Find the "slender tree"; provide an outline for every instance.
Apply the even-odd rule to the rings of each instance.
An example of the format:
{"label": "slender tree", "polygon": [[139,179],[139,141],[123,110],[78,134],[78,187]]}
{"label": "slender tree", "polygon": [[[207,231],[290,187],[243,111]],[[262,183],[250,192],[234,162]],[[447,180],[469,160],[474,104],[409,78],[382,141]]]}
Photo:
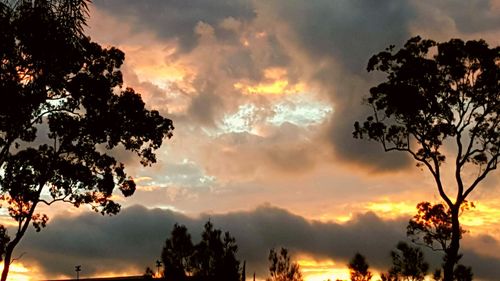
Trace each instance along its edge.
{"label": "slender tree", "polygon": [[349,262],[348,267],[350,271],[350,277],[351,281],[369,281],[372,279],[373,275],[369,270],[369,266],[364,256],[358,253],[356,253],[352,260]]}
{"label": "slender tree", "polygon": [[[367,137],[380,143],[386,151],[399,151],[407,153],[417,161],[417,165],[427,168],[433,177],[439,194],[451,212],[451,240],[445,251],[443,270],[445,281],[452,281],[454,269],[459,257],[461,231],[459,218],[460,208],[467,198],[492,171],[496,169],[500,155],[500,66],[500,47],[491,48],[482,40],[465,42],[457,38],[443,43],[413,37],[398,51],[394,51],[394,46],[372,57],[368,64],[368,71],[378,70],[387,74],[387,80],[370,89],[370,95],[365,102],[373,109],[373,114],[362,123],[356,122],[354,136],[358,138]],[[444,162],[449,159],[451,175],[455,184],[446,187],[443,182]],[[443,144],[450,145],[449,149],[443,150]]]}
{"label": "slender tree", "polygon": [[270,268],[269,266],[270,273],[270,277],[265,280],[267,281],[303,281],[302,275],[299,264],[291,261],[291,257],[288,252],[287,248],[282,248],[278,251],[271,249],[269,256]]}
{"label": "slender tree", "polygon": [[16,224],[13,235],[1,237],[4,268],[0,281],[6,281],[15,250],[31,223],[39,232],[48,222],[48,216],[37,212],[37,207],[43,204],[49,206],[57,202],[66,202],[75,206],[88,205],[94,210],[103,214],[116,214],[121,207],[111,199],[114,190],[119,189],[124,196],[131,196],[135,190],[135,184],[132,178],[127,176],[124,165],[115,159],[112,153],[117,148],[137,154],[142,164],[148,166],[156,161],[154,151],[160,147],[165,137],[171,137],[173,128],[172,121],[163,117],[156,111],[146,109],[140,95],[130,88],[124,88],[120,68],[124,60],[124,53],[114,47],[103,48],[85,35],[83,29],[88,13],[87,0],[56,0],[16,1],[0,0],[0,91],[2,98],[0,105],[0,192],[3,204]]}

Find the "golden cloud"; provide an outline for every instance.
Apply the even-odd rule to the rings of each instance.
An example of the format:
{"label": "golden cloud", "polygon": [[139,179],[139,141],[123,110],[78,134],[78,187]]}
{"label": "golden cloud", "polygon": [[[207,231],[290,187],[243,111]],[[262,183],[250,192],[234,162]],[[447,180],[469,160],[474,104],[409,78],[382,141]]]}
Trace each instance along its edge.
{"label": "golden cloud", "polygon": [[288,71],[284,68],[273,67],[264,69],[263,73],[265,78],[263,82],[255,83],[254,84],[247,82],[238,82],[233,85],[235,89],[240,90],[243,94],[270,95],[278,95],[299,93],[305,91],[305,84],[301,82],[297,83],[290,83],[288,76]]}

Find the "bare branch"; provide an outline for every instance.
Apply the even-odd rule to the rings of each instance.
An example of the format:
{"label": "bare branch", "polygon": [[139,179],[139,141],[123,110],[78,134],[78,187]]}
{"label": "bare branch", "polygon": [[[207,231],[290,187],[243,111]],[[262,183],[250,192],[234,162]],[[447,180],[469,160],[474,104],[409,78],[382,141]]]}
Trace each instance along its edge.
{"label": "bare branch", "polygon": [[27,252],[22,252],[24,253],[21,253],[18,257],[14,258],[11,260],[11,264],[12,264],[16,261],[20,260],[26,253],[27,255]]}

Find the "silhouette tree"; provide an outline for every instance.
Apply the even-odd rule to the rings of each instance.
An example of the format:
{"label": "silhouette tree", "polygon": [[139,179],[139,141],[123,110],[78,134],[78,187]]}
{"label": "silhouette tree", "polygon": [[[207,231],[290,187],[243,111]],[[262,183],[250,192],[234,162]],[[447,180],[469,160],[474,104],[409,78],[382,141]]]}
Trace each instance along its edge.
{"label": "silhouette tree", "polygon": [[423,281],[426,275],[429,268],[429,263],[425,262],[423,252],[419,248],[410,246],[404,242],[399,242],[397,245],[397,251],[391,251],[392,265],[387,275],[383,274],[381,279],[384,281],[394,280],[407,281]]}
{"label": "silhouette tree", "polygon": [[[448,249],[451,242],[452,234],[452,229],[451,210],[445,205],[440,203],[434,205],[428,202],[420,202],[417,206],[418,213],[409,221],[407,228],[407,235],[411,238],[414,243],[426,246],[434,250],[445,251]],[[474,207],[474,204],[464,201],[461,207],[461,212]],[[460,226],[460,235],[467,232]]]}
{"label": "silhouette tree", "polygon": [[[394,46],[373,56],[368,63],[368,71],[378,70],[387,74],[387,80],[370,89],[370,95],[365,102],[374,110],[364,123],[355,122],[354,138],[366,137],[381,143],[385,151],[399,151],[406,152],[417,161],[417,165],[426,167],[433,176],[438,192],[450,210],[451,218],[451,240],[445,251],[445,258],[443,268],[445,281],[452,281],[454,268],[459,257],[461,231],[459,219],[460,208],[469,195],[490,172],[496,169],[500,153],[500,97],[499,93],[500,67],[500,47],[491,48],[483,41],[464,41],[455,39],[442,43],[415,37],[409,40],[400,51],[394,52]],[[442,180],[446,156],[442,147],[447,139],[446,144],[456,148],[445,150],[451,158],[451,174],[455,180],[454,186],[445,187]],[[475,175],[469,172],[475,168]]]}
{"label": "silhouette tree", "polygon": [[191,272],[191,259],[194,251],[194,247],[191,240],[191,237],[184,225],[175,224],[170,237],[166,241],[161,256],[164,267],[164,278],[169,281],[171,280],[180,281],[186,280],[187,275]]}
{"label": "silhouette tree", "polygon": [[116,160],[112,153],[117,148],[137,154],[142,164],[148,166],[156,161],[154,151],[160,147],[165,137],[171,137],[173,128],[172,121],[161,116],[157,111],[147,110],[139,94],[130,88],[124,89],[120,68],[124,60],[124,53],[113,47],[105,49],[85,36],[83,29],[88,13],[87,0],[48,0],[26,1],[0,1],[0,91],[3,97],[0,107],[0,168],[2,172],[0,193],[3,205],[16,223],[15,232],[8,240],[4,234],[0,240],[5,243],[1,281],[7,278],[14,250],[31,224],[39,231],[46,226],[48,215],[37,213],[37,207],[42,204],[51,205],[57,202],[66,202],[75,206],[88,205],[94,210],[103,214],[116,214],[121,207],[110,198],[117,187],[125,197],[135,192],[135,183],[125,172],[124,165]]}
{"label": "silhouette tree", "polygon": [[371,280],[373,276],[371,272],[369,270],[369,265],[368,265],[364,256],[358,253],[356,253],[352,260],[349,262],[348,267],[350,271],[350,275],[351,281],[369,281]]}
{"label": "silhouette tree", "polygon": [[152,280],[154,276],[154,272],[150,267],[146,267],[145,271],[143,275],[143,279],[146,280]]}
{"label": "silhouette tree", "polygon": [[240,262],[237,260],[236,255],[238,248],[235,241],[235,238],[230,236],[229,232],[225,232],[222,238],[222,231],[214,228],[212,223],[209,221],[205,224],[200,243],[195,246],[192,259],[193,271],[193,276],[201,280],[239,281],[241,276],[240,267]]}
{"label": "silhouette tree", "polygon": [[302,275],[299,264],[291,261],[291,257],[288,252],[287,248],[281,248],[279,252],[274,249],[270,250],[269,258],[270,266],[269,268],[270,272],[270,277],[265,280],[267,281],[303,281]]}
{"label": "silhouette tree", "polygon": [[223,237],[220,229],[214,229],[212,222],[208,221],[205,225],[201,241],[194,246],[191,241],[191,237],[186,227],[175,224],[170,237],[166,241],[165,246],[162,252],[162,259],[164,266],[164,275],[167,280],[186,280],[189,275],[198,280],[241,281],[241,275],[240,262],[237,260],[236,255],[238,248],[234,237],[230,236],[229,232],[225,232]]}

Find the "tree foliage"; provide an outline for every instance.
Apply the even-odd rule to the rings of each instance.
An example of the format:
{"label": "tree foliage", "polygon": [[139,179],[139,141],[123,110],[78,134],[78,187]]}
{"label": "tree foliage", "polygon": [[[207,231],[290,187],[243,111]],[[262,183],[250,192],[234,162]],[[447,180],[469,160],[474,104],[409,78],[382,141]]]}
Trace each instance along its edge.
{"label": "tree foliage", "polygon": [[349,262],[348,266],[350,273],[350,280],[353,281],[369,281],[372,279],[373,275],[369,270],[369,266],[364,256],[359,253],[356,253],[352,260]]}
{"label": "tree foliage", "polygon": [[0,179],[1,197],[8,212],[17,224],[16,231],[5,247],[4,266],[2,281],[6,280],[13,251],[31,223],[38,232],[47,224],[48,216],[37,212],[37,205],[50,205],[56,202],[66,202],[75,206],[88,205],[101,214],[116,214],[121,207],[111,199],[114,189],[119,189],[124,196],[131,196],[135,190],[135,182],[126,174],[124,165],[115,159],[116,149],[134,152],[144,166],[150,165],[156,161],[154,151],[160,147],[165,137],[172,137],[173,121],[161,116],[158,111],[146,109],[140,95],[130,88],[124,88],[120,68],[124,60],[124,53],[115,47],[104,48],[84,35],[83,30],[88,13],[87,0],[65,0],[9,1],[1,0],[0,5],[0,89],[3,97],[0,107],[0,165],[2,172]]}
{"label": "tree foliage", "polygon": [[240,280],[240,263],[236,258],[236,253],[238,249],[235,239],[226,231],[222,237],[222,231],[214,228],[212,223],[209,221],[205,224],[200,243],[195,246],[193,257],[193,276],[199,277],[202,280],[217,280],[230,281]]}
{"label": "tree foliage", "polygon": [[265,280],[269,281],[303,281],[302,275],[299,264],[295,262],[291,261],[291,256],[286,248],[282,248],[278,251],[274,250],[276,249],[271,249],[268,257],[270,264],[269,270],[270,272],[270,277]]}
{"label": "tree foliage", "polygon": [[429,264],[425,261],[423,253],[420,249],[416,247],[412,247],[404,242],[399,242],[397,245],[397,251],[391,251],[392,265],[387,275],[382,275],[382,280],[385,281],[393,280],[394,281],[422,281],[424,280],[429,268]]}
{"label": "tree foliage", "polygon": [[[451,210],[444,204],[440,203],[436,204],[432,204],[428,202],[422,202],[417,205],[417,213],[409,222],[407,228],[407,234],[414,243],[426,246],[434,250],[446,251],[450,246],[452,235],[452,229]],[[461,211],[464,211],[474,207],[474,204],[466,201],[461,205]],[[467,232],[460,226],[460,233],[463,234]]]}
{"label": "tree foliage", "polygon": [[186,226],[175,224],[171,233],[171,237],[166,240],[161,256],[164,267],[164,275],[167,280],[176,280],[181,281],[186,280],[187,272],[191,272],[191,258],[193,254],[194,248],[191,240],[191,236],[188,232]]}
{"label": "tree foliage", "polygon": [[[444,277],[446,281],[451,281],[453,277],[453,269],[459,257],[461,230],[458,216],[462,205],[470,194],[489,173],[496,169],[500,153],[500,47],[490,48],[484,40],[463,42],[460,38],[441,43],[414,37],[407,41],[403,48],[397,51],[392,46],[372,57],[368,64],[367,71],[381,71],[387,75],[385,81],[370,89],[370,95],[365,101],[374,111],[363,123],[355,122],[354,136],[358,138],[367,138],[381,143],[385,151],[401,151],[407,153],[416,160],[417,165],[426,167],[433,176],[439,194],[451,212],[451,241],[445,252]],[[451,176],[455,179],[454,186],[445,187],[443,181],[444,167],[445,161],[450,163]],[[443,144],[449,145],[448,155],[444,154]]]}
{"label": "tree foliage", "polygon": [[222,237],[222,231],[214,228],[212,223],[209,221],[205,224],[200,243],[192,245],[191,237],[186,227],[175,224],[170,236],[166,241],[165,246],[162,252],[162,260],[164,264],[164,275],[167,280],[186,280],[187,275],[199,280],[240,281],[241,274],[240,263],[236,258],[236,254],[238,249],[235,239],[226,231]]}

